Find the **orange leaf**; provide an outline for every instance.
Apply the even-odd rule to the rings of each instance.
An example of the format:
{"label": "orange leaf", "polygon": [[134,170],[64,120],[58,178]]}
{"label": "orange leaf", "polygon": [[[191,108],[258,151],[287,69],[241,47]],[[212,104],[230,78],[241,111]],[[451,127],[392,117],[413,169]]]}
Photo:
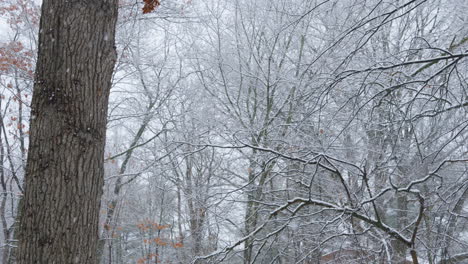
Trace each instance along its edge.
{"label": "orange leaf", "polygon": [[183,247],[183,243],[179,242],[180,243],[174,243],[173,246],[175,248],[182,248]]}
{"label": "orange leaf", "polygon": [[164,242],[161,238],[158,238],[154,239],[154,240],[157,245],[163,246],[166,246],[167,244],[167,242]]}

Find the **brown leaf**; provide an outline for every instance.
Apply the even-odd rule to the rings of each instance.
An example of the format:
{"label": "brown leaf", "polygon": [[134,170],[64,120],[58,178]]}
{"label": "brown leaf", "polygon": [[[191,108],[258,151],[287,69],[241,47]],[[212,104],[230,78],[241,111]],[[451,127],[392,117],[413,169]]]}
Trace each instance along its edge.
{"label": "brown leaf", "polygon": [[155,10],[160,4],[159,0],[144,0],[143,14],[146,14],[151,12]]}

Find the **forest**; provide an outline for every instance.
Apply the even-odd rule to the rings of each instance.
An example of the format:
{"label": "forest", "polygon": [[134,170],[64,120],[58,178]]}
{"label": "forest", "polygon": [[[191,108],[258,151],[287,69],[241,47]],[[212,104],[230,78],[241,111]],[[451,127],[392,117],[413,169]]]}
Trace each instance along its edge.
{"label": "forest", "polygon": [[468,0],[64,0],[0,0],[0,264],[63,264],[80,263],[105,264],[150,263],[195,264],[359,264],[445,264],[468,263]]}

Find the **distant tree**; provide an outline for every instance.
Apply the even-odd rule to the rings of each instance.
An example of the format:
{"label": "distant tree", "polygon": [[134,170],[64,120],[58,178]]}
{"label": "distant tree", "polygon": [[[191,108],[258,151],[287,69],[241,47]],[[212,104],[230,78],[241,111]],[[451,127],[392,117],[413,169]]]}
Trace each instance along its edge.
{"label": "distant tree", "polygon": [[25,180],[25,190],[20,213],[18,256],[18,263],[98,263],[97,253],[100,200],[104,181],[103,176],[104,150],[107,115],[107,107],[112,74],[116,59],[116,53],[114,43],[118,4],[117,0],[70,1],[44,0],[42,6],[42,14],[40,25],[38,55],[31,107],[30,141]]}

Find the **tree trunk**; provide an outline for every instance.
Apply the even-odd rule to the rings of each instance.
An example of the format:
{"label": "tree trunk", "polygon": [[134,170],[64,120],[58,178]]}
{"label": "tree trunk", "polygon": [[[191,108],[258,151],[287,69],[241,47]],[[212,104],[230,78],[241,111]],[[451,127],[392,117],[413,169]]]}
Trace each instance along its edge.
{"label": "tree trunk", "polygon": [[39,39],[39,48],[31,110],[30,141],[25,180],[25,190],[20,219],[19,235],[18,264],[42,263],[98,263],[97,252],[100,201],[103,184],[103,162],[108,100],[112,73],[116,58],[115,43],[115,30],[118,4],[118,0],[43,0]]}

